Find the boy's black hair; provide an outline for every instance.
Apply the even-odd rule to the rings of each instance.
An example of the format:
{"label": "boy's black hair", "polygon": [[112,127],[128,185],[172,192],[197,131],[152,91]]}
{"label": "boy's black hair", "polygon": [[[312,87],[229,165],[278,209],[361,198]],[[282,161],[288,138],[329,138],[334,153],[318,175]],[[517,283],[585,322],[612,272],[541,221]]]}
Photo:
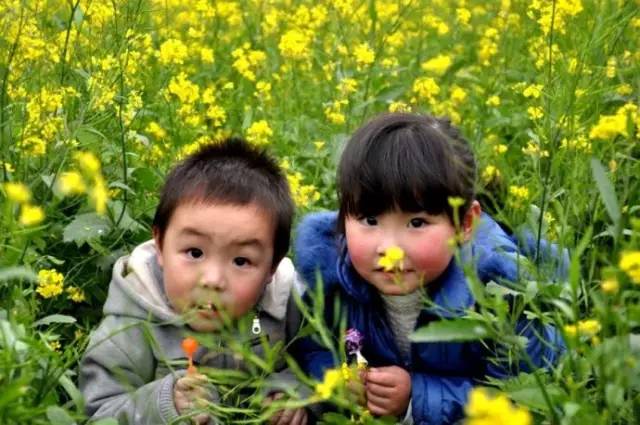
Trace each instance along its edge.
{"label": "boy's black hair", "polygon": [[196,202],[244,205],[254,202],[273,216],[276,227],[274,238],[274,256],[272,265],[274,269],[288,251],[294,208],[287,180],[275,160],[262,149],[256,148],[240,138],[231,138],[206,145],[185,159],[172,170],[167,177],[161,192],[160,201],[153,220],[153,226],[158,235],[159,242],[162,246],[165,233],[175,209],[180,205],[187,202]]}
{"label": "boy's black hair", "polygon": [[378,116],[357,130],[348,142],[342,155],[338,169],[337,183],[340,206],[337,229],[343,234],[345,218],[349,216],[361,217],[375,215],[395,209],[408,212],[425,212],[436,215],[445,212],[453,223],[453,210],[448,201],[448,197],[460,197],[466,202],[458,209],[460,219],[464,216],[474,198],[474,186],[476,175],[476,166],[474,156],[468,143],[448,119],[408,113],[389,113]]}

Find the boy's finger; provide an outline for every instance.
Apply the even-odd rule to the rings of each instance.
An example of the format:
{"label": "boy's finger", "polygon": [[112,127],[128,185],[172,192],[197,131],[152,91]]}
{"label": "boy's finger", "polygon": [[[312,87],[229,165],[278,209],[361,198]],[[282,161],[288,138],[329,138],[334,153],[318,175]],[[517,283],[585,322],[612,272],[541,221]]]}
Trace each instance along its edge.
{"label": "boy's finger", "polygon": [[269,418],[269,424],[274,425],[276,425],[278,422],[281,416],[282,412],[280,411],[277,412]]}
{"label": "boy's finger", "polygon": [[281,413],[280,417],[276,425],[285,425],[290,424],[292,418],[294,413],[292,410],[283,410]]}
{"label": "boy's finger", "polygon": [[307,421],[307,414],[305,409],[297,409],[294,414],[291,421],[291,425],[306,425]]}

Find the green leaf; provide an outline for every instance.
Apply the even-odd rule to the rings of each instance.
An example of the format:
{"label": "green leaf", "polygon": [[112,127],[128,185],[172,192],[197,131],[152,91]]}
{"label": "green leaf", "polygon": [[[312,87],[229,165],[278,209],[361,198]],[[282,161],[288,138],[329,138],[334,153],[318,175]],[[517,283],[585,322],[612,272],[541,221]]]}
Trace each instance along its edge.
{"label": "green leaf", "polygon": [[471,341],[489,337],[489,332],[485,324],[478,320],[458,319],[452,320],[444,320],[433,322],[424,327],[416,330],[409,338],[415,342],[436,342]]}
{"label": "green leaf", "polygon": [[84,414],[85,410],[84,403],[84,399],[79,389],[70,377],[66,376],[72,372],[68,370],[65,374],[61,375],[59,382],[74,403],[75,404],[76,412],[79,414]]}
{"label": "green leaf", "polygon": [[22,266],[16,266],[14,267],[9,267],[0,269],[0,282],[7,281],[15,279],[22,279],[33,282],[37,281],[37,275],[30,269],[26,267]]}
{"label": "green leaf", "polygon": [[108,234],[111,229],[111,225],[109,221],[106,217],[93,213],[79,214],[71,223],[66,226],[63,232],[63,241],[68,243],[71,242],[75,242],[77,246],[80,246],[92,239],[98,239]]}
{"label": "green leaf", "polygon": [[596,158],[592,156],[591,163],[592,173],[597,185],[599,192],[609,216],[615,225],[620,221],[621,214],[618,200],[615,192],[615,188],[607,176],[605,169],[601,162]]}
{"label": "green leaf", "polygon": [[67,413],[67,411],[57,406],[49,406],[46,411],[47,418],[49,419],[51,425],[76,425],[76,421]]}
{"label": "green leaf", "polygon": [[76,323],[77,320],[72,316],[65,315],[59,314],[53,314],[40,319],[33,323],[33,326],[48,325],[55,323],[60,323],[67,324]]}

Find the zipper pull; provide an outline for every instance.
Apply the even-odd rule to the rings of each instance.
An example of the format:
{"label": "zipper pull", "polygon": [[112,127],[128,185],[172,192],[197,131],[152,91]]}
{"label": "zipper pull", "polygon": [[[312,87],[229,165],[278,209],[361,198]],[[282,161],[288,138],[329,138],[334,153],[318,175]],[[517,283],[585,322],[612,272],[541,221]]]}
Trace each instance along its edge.
{"label": "zipper pull", "polygon": [[255,335],[259,335],[261,332],[261,326],[259,318],[257,314],[256,314],[253,319],[251,330],[251,332]]}

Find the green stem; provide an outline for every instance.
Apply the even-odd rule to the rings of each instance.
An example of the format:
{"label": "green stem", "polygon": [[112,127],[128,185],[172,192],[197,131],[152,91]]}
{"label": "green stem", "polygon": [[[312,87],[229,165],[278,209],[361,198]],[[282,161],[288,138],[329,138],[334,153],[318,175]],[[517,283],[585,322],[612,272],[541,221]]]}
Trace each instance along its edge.
{"label": "green stem", "polygon": [[[15,40],[10,50],[9,55],[2,78],[2,84],[0,90],[0,164],[2,167],[3,179],[6,183],[8,179],[6,165],[5,166],[6,159],[5,155],[6,149],[4,148],[5,142],[5,123],[5,114],[7,93],[7,87],[10,67],[18,48],[20,38],[24,25],[24,9],[20,7],[20,22]],[[9,144],[11,147],[11,130],[7,131]]]}
{"label": "green stem", "polygon": [[66,29],[65,40],[63,50],[61,54],[60,60],[61,66],[60,85],[62,86],[64,83],[66,71],[66,57],[68,49],[69,39],[74,16],[79,5],[80,0],[77,0],[75,4],[70,3],[71,7],[71,12],[69,18],[67,22]]}

